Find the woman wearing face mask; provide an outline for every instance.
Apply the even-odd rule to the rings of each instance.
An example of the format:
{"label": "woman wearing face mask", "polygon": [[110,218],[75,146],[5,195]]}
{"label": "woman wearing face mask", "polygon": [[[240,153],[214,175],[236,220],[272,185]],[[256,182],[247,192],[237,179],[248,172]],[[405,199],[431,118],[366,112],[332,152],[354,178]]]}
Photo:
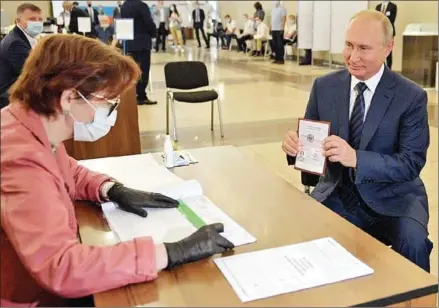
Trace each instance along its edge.
{"label": "woman wearing face mask", "polygon": [[175,48],[175,52],[180,50],[184,53],[183,45],[183,41],[181,27],[182,20],[175,4],[170,5],[169,27],[170,31],[173,38]]}
{"label": "woman wearing face mask", "polygon": [[150,237],[139,238],[113,246],[95,247],[81,244],[77,237],[77,226],[73,204],[73,200],[89,200],[96,203],[110,200],[117,203],[122,210],[146,217],[145,207],[170,208],[177,206],[177,201],[164,196],[130,189],[104,175],[89,171],[67,155],[62,141],[72,138],[78,141],[94,141],[107,134],[116,121],[120,94],[135,84],[140,73],[135,61],[98,41],[80,36],[54,35],[43,38],[29,57],[18,80],[12,87],[10,92],[11,104],[1,111],[1,247],[1,296],[3,300],[21,303],[37,303],[42,306],[66,305],[65,298],[77,298],[135,283],[156,279],[158,271],[223,252],[234,245],[218,234],[222,228],[221,224],[206,226],[180,242],[155,245]]}
{"label": "woman wearing face mask", "polygon": [[287,24],[286,22],[284,33],[284,44],[292,44],[296,43],[297,39],[297,28],[295,16],[291,14],[291,15],[288,16]]}

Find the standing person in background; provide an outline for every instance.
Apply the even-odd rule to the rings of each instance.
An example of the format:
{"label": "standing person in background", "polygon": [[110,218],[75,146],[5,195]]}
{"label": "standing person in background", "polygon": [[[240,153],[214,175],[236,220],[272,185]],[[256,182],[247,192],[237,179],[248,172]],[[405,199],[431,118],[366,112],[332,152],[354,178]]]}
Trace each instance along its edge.
{"label": "standing person in background", "polygon": [[59,17],[61,17],[63,21],[63,23],[62,27],[67,30],[69,29],[70,21],[70,13],[72,9],[73,5],[70,1],[63,1],[62,8],[63,6],[63,11],[61,12]]}
{"label": "standing person in background", "polygon": [[[376,6],[376,10],[379,11],[385,15],[390,21],[392,25],[393,31],[393,37],[395,37],[395,23],[397,12],[397,5],[392,2],[388,1],[382,1],[382,3]],[[390,70],[392,67],[392,63],[393,61],[392,56],[392,52],[390,52],[390,53],[386,59],[386,63]]]}
{"label": "standing person in background", "polygon": [[151,57],[152,39],[150,39],[156,35],[156,27],[152,18],[150,10],[147,4],[140,0],[126,0],[121,8],[121,18],[132,18],[134,21],[134,40],[126,41],[126,52],[132,56],[141,69],[142,72],[141,77],[137,84],[136,88],[137,100],[138,105],[150,105],[157,104],[157,101],[152,101],[147,97],[146,90],[149,81],[150,61]]}
{"label": "standing person in background", "polygon": [[66,7],[71,10],[70,13],[70,19],[69,32],[72,33],[81,34],[83,33],[79,33],[78,26],[78,17],[89,17],[88,13],[85,11],[81,9],[73,2],[72,6],[67,5]]}
{"label": "standing person in background", "polygon": [[193,26],[195,30],[197,40],[199,49],[201,46],[200,37],[199,32],[201,31],[204,40],[206,44],[206,48],[209,49],[210,45],[205,33],[204,28],[204,22],[206,17],[205,14],[204,10],[200,8],[198,1],[197,0],[195,4],[195,8],[192,12]]}
{"label": "standing person in background", "polygon": [[154,15],[155,23],[157,27],[157,35],[155,47],[156,52],[158,52],[160,43],[161,43],[162,47],[162,51],[166,51],[166,41],[168,33],[169,27],[169,20],[170,12],[169,7],[165,7],[164,5],[164,1],[158,1],[158,5],[156,7],[154,11]]}
{"label": "standing person in background", "polygon": [[246,52],[247,50],[247,46],[246,42],[247,40],[251,40],[253,39],[254,29],[254,24],[253,20],[249,18],[247,14],[243,14],[244,22],[244,26],[243,33],[239,35],[237,39],[238,45],[238,51],[241,51]]}
{"label": "standing person in background", "polygon": [[8,93],[11,86],[17,79],[21,72],[25,62],[32,48],[34,48],[37,43],[36,36],[42,32],[43,28],[43,21],[41,9],[33,4],[28,3],[24,3],[18,6],[16,13],[15,26],[3,39],[0,44],[0,109],[8,105],[9,104]]}
{"label": "standing person in background", "polygon": [[117,1],[117,6],[114,8],[113,13],[113,19],[120,19],[121,17],[121,11],[122,1]]}
{"label": "standing person in background", "polygon": [[254,4],[255,11],[256,10],[254,14],[253,18],[259,17],[260,21],[262,21],[263,22],[265,18],[265,11],[264,11],[262,6],[259,1]]}
{"label": "standing person in background", "polygon": [[103,8],[103,7],[104,6],[100,5],[99,4],[98,8],[97,12],[98,10],[98,15],[105,15]]}
{"label": "standing person in background", "polygon": [[275,3],[271,13],[271,31],[272,39],[274,50],[275,58],[273,62],[275,64],[284,64],[284,45],[283,38],[286,19],[287,11],[280,1],[275,1]]}
{"label": "standing person in background", "polygon": [[181,30],[181,18],[175,4],[172,4],[170,7],[169,26],[170,31],[173,38],[175,49],[175,51],[180,51],[184,52],[182,35]]}
{"label": "standing person in background", "polygon": [[87,8],[83,10],[86,12],[87,12],[91,20],[91,37],[97,37],[97,33],[95,28],[99,26],[99,20],[98,16],[99,14],[97,10],[92,7],[92,1],[87,1]]}

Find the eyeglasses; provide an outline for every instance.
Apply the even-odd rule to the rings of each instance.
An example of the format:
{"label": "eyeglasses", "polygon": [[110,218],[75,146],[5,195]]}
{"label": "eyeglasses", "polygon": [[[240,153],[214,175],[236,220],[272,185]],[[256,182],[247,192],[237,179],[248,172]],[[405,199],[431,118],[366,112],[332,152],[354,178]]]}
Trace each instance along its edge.
{"label": "eyeglasses", "polygon": [[111,105],[109,111],[108,116],[110,116],[114,110],[116,110],[120,104],[120,97],[119,97],[115,99],[108,99],[102,96],[94,94],[89,94],[95,98],[106,101],[107,103]]}

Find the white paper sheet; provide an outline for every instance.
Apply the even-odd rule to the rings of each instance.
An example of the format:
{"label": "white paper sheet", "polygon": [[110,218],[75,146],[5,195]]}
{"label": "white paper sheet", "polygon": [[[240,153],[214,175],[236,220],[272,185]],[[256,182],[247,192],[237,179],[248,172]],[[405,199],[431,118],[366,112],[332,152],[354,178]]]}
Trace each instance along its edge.
{"label": "white paper sheet", "polygon": [[89,17],[79,17],[77,18],[78,22],[78,32],[83,33],[90,33],[91,31],[91,18]]}
{"label": "white paper sheet", "polygon": [[116,19],[114,20],[115,24],[115,31],[116,39],[121,40],[133,40],[134,38],[134,20],[132,19]]}
{"label": "white paper sheet", "polygon": [[226,278],[237,294],[241,301],[246,302],[319,286],[372,274],[375,271],[356,258],[333,239],[328,237],[308,242],[276,248],[215,259],[214,261]]}

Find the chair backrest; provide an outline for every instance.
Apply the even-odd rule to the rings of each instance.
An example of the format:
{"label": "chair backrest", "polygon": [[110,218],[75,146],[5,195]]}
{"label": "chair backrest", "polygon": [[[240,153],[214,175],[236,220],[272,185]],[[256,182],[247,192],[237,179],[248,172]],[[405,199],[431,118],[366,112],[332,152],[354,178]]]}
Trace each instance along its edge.
{"label": "chair backrest", "polygon": [[317,175],[301,171],[301,179],[302,185],[306,186],[310,186],[315,187],[317,184],[319,180],[319,176]]}
{"label": "chair backrest", "polygon": [[171,62],[166,64],[164,68],[165,74],[165,79],[167,88],[170,88],[188,90],[208,86],[209,84],[208,74],[206,66],[203,62],[195,61],[180,61],[178,62]]}

